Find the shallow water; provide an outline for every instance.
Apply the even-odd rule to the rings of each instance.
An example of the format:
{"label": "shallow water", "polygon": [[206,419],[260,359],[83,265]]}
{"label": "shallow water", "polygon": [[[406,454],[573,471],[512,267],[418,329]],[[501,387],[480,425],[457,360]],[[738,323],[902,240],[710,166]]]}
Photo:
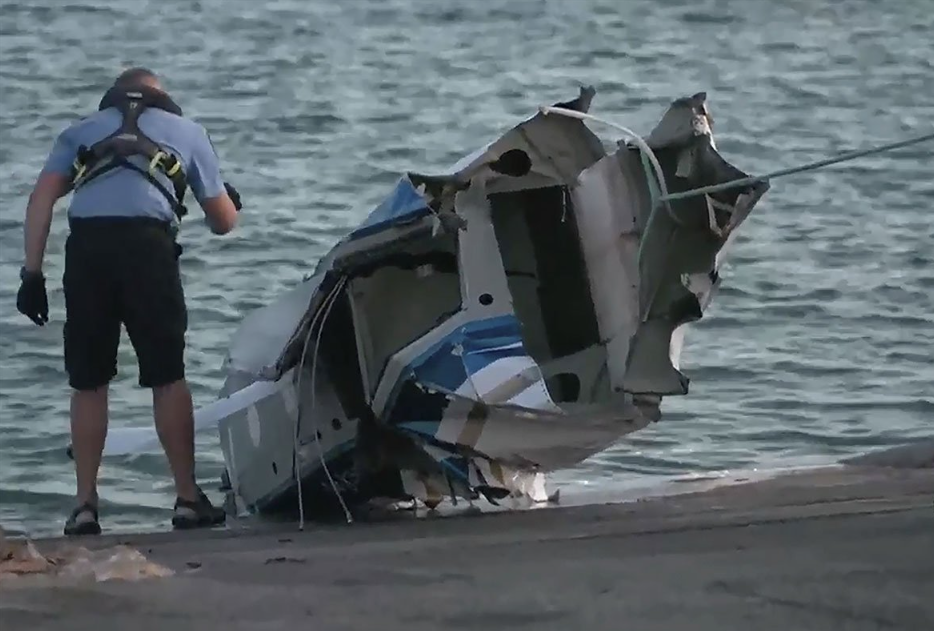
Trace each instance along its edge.
{"label": "shallow water", "polygon": [[[401,0],[279,0],[257,4],[243,0],[0,1],[0,351],[0,523],[10,529],[55,535],[71,505],[74,472],[62,449],[68,443],[68,391],[61,358],[63,203],[55,217],[46,257],[52,321],[38,329],[15,310],[25,199],[55,135],[71,120],[94,108],[107,83],[124,65],[143,64],[158,70],[185,111],[205,124],[247,206],[237,233],[219,238],[209,234],[194,209],[183,225],[184,271],[191,318],[188,365],[196,406],[210,401],[222,382],[221,365],[229,336],[243,313],[262,304],[310,271],[318,257],[387,193],[399,172],[448,165],[546,103],[572,98],[582,83],[598,88],[593,112],[647,133],[672,98],[706,89],[721,152],[742,169],[760,174],[842,151],[932,131],[934,116],[934,5],[931,0],[851,1],[683,0],[489,0],[483,3]],[[776,181],[741,233],[723,273],[724,287],[704,321],[691,329],[681,367],[693,381],[688,397],[666,400],[663,421],[559,478],[559,483],[605,489],[663,476],[829,460],[931,434],[934,417],[934,173],[931,143]],[[163,528],[173,499],[164,459],[155,453],[131,463],[106,462],[101,477],[107,528]],[[112,427],[151,423],[149,394],[137,388],[132,351],[124,336],[120,374],[111,392]],[[213,485],[222,468],[215,436],[199,437],[199,476]]]}

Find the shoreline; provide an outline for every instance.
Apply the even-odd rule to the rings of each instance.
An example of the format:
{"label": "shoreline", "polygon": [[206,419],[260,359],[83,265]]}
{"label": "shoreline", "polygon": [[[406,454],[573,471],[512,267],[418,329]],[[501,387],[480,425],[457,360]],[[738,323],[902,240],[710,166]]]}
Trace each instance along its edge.
{"label": "shoreline", "polygon": [[[229,629],[283,628],[309,624],[316,629],[621,629],[765,629],[922,629],[934,623],[934,441],[851,460],[840,465],[784,473],[774,477],[622,503],[602,503],[551,508],[307,527],[302,533],[293,522],[234,530],[105,535],[73,541],[91,551],[129,546],[172,575],[133,582],[18,578],[0,583],[0,611],[7,629],[121,629],[129,624],[141,629],[199,629],[218,623]],[[43,553],[66,544],[61,537],[33,541]]]}

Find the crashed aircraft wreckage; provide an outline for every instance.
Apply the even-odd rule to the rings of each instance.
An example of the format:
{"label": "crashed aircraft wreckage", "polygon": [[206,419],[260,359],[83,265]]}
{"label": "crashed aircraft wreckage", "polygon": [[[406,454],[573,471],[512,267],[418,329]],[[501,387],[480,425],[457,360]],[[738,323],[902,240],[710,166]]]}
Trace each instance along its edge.
{"label": "crashed aircraft wreckage", "polygon": [[[547,501],[544,474],[573,466],[659,418],[663,396],[688,394],[688,378],[678,370],[685,325],[700,319],[717,290],[724,249],[769,186],[765,181],[665,203],[660,196],[749,177],[717,153],[704,93],[675,100],[648,137],[618,142],[610,153],[582,119],[554,112],[587,113],[595,91],[585,88],[574,101],[542,110],[441,174],[406,173],[383,202],[320,261],[311,276],[267,306],[248,314],[231,340],[222,398],[196,414],[198,429],[216,425],[226,465],[225,481],[243,506],[259,514],[291,511],[300,502],[309,513],[340,502],[345,510],[373,498],[417,499],[431,507],[446,499],[523,497],[534,502]],[[111,446],[105,453],[128,453],[154,436]]]}

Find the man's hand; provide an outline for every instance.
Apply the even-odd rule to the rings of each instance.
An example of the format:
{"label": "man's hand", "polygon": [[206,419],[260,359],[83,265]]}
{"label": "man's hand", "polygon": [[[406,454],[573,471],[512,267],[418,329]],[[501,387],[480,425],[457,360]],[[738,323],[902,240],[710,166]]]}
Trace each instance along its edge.
{"label": "man's hand", "polygon": [[25,263],[20,273],[21,285],[17,294],[17,309],[37,325],[42,326],[48,321],[49,308],[44,276],[42,272],[42,262],[46,246],[54,204],[70,190],[70,181],[65,175],[52,171],[43,171],[38,178],[28,202],[24,227],[25,255]]}
{"label": "man's hand", "polygon": [[49,308],[44,276],[41,271],[28,271],[24,267],[21,271],[21,285],[17,294],[17,309],[37,325],[42,326],[48,321]]}
{"label": "man's hand", "polygon": [[239,193],[234,186],[227,182],[223,182],[227,193],[233,203],[235,207],[238,212],[242,209],[242,205],[241,198]]}

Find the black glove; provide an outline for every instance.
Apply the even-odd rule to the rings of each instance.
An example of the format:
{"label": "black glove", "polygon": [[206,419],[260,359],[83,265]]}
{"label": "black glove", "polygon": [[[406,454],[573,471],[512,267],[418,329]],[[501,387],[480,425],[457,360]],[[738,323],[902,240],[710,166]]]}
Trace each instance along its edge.
{"label": "black glove", "polygon": [[226,191],[228,195],[231,199],[235,207],[238,212],[242,209],[242,205],[240,195],[238,191],[229,183],[225,182],[224,184]]}
{"label": "black glove", "polygon": [[21,284],[17,296],[17,307],[20,312],[25,315],[37,325],[42,326],[48,321],[48,300],[44,276],[41,272],[27,271],[24,267],[21,271]]}

